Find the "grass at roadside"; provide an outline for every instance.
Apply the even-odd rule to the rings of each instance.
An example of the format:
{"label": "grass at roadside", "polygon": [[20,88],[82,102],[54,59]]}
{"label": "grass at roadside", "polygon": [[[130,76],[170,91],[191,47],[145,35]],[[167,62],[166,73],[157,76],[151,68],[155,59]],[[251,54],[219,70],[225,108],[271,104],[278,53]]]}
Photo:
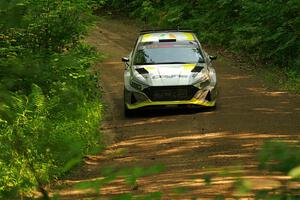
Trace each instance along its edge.
{"label": "grass at roadside", "polygon": [[46,189],[49,183],[66,173],[81,161],[83,156],[94,152],[101,147],[101,135],[98,130],[102,114],[102,107],[99,88],[97,88],[97,78],[91,69],[91,65],[98,60],[99,56],[95,49],[82,41],[85,34],[92,25],[93,18],[90,4],[79,1],[66,1],[62,2],[37,0],[20,0],[9,2],[1,1],[0,12],[1,24],[0,43],[1,47],[0,58],[0,199],[24,199],[32,191],[39,191],[46,200],[48,196]]}
{"label": "grass at roadside", "polygon": [[288,91],[292,93],[296,93],[299,94],[300,92],[300,75],[298,75],[296,71],[290,70],[284,70],[274,67],[268,67],[260,68],[256,71],[257,76],[261,77],[264,81],[265,82],[265,86],[272,89],[278,89]]}
{"label": "grass at roadside", "polygon": [[[248,55],[239,55],[229,50],[224,50],[223,48],[212,45],[208,45],[204,44],[205,48],[211,53],[218,56],[218,61],[224,63],[228,65],[239,66],[244,70],[258,77],[262,80],[265,87],[272,90],[280,90],[287,91],[293,93],[300,94],[300,75],[296,70],[287,68],[285,69],[280,68],[277,66],[273,66],[266,64],[259,63],[259,61],[254,61],[250,59]],[[215,50],[218,49],[218,51]]]}
{"label": "grass at roadside", "polygon": [[[169,0],[161,1],[139,0],[130,0],[126,1],[114,0],[113,2],[107,1],[105,6],[109,10],[129,16],[137,20],[147,22],[151,27],[172,28],[177,27],[192,28],[199,36],[200,41],[210,44],[221,46],[240,55],[249,55],[250,63],[257,62],[268,63],[269,67],[263,67],[271,72],[261,71],[271,85],[294,92],[299,93],[300,65],[299,25],[300,15],[299,16],[300,5],[298,0],[287,0],[285,5],[278,1],[272,1],[272,3],[257,0],[251,1],[244,0],[230,1],[211,1],[207,0],[193,1],[173,1]],[[273,10],[281,10],[280,14]]]}
{"label": "grass at roadside", "polygon": [[[93,179],[90,183],[90,179],[86,179],[87,181],[83,181],[79,184],[79,188],[76,188],[76,190],[81,189],[86,189],[90,188],[95,190],[96,193],[98,193],[100,188],[105,184],[106,184],[113,179],[115,179],[117,174],[119,176],[119,172],[115,170],[106,170],[101,169],[101,173],[98,169],[98,167],[96,173],[100,173],[99,174],[99,178]],[[236,190],[243,192],[251,190],[250,189],[247,180],[243,180],[238,177],[237,178],[236,184],[234,184]],[[136,171],[136,168],[131,168],[130,170],[126,170],[126,172],[134,172],[128,174],[130,179],[134,178],[141,173],[144,169],[138,168]],[[126,149],[122,149],[119,151],[117,151],[112,154],[109,154],[107,158],[109,158],[109,162],[111,161],[115,162],[117,161],[111,158],[114,156],[118,157],[121,154],[126,153]],[[144,198],[135,198],[133,193],[135,192],[130,193],[131,190],[129,190],[129,194],[124,195],[120,197],[116,197],[116,199],[142,199]],[[203,176],[203,180],[209,184],[210,183],[211,183],[213,177],[209,174],[209,171],[207,171],[207,175]],[[133,191],[144,192],[143,184],[141,188],[137,185],[132,185],[132,187]],[[221,62],[228,62],[225,64],[229,64],[235,59],[229,59],[222,57],[220,59]],[[186,190],[184,189],[186,188],[179,188],[174,190],[179,193]],[[113,187],[116,187],[117,193],[120,191],[124,191],[114,185]],[[90,196],[93,196],[89,190],[85,193]],[[86,178],[85,174],[84,175],[78,177],[81,181],[84,176]],[[267,191],[262,191],[263,195],[269,195],[265,192]],[[123,167],[122,166],[123,164],[126,165],[126,161],[120,165],[117,166]],[[101,165],[105,164],[106,160],[104,163],[100,162],[97,162]],[[225,175],[230,173],[225,171],[222,175],[224,174]],[[224,197],[220,196],[221,197],[217,199],[224,199]],[[160,181],[164,183],[162,179],[157,179]],[[232,67],[239,67],[239,65],[236,65]],[[71,199],[74,198],[71,194],[70,196]],[[123,156],[122,155],[121,159],[127,157]],[[272,153],[272,155],[277,155],[276,153]],[[121,178],[125,176],[122,172],[121,174],[123,175]],[[101,178],[100,177],[104,175],[104,179]],[[112,173],[108,173],[109,171],[113,172]],[[214,191],[217,193],[219,190]],[[124,141],[128,139],[121,138],[125,140]],[[112,190],[110,193],[113,194]],[[96,166],[92,165],[94,169],[94,167]],[[107,173],[102,173],[106,171]],[[142,188],[142,190],[137,189]],[[246,197],[244,198],[248,197],[246,193]],[[150,198],[146,198],[144,199],[149,199]],[[271,193],[270,191],[270,195],[272,195]],[[69,197],[65,197],[63,198],[67,198]],[[101,198],[101,194],[100,197],[98,198]]]}

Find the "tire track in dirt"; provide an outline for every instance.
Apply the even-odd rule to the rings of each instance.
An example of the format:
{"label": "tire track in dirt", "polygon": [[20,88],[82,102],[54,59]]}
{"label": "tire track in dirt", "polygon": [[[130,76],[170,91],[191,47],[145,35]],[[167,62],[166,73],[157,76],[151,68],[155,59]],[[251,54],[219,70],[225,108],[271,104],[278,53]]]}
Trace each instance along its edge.
{"label": "tire track in dirt", "polygon": [[[102,124],[102,130],[109,145],[103,153],[87,158],[85,165],[75,172],[71,178],[60,181],[68,186],[58,191],[63,199],[103,199],[107,197],[131,191],[135,194],[145,194],[150,192],[163,191],[163,199],[190,199],[194,196],[200,199],[211,199],[217,192],[228,195],[230,191],[230,184],[233,179],[221,177],[215,179],[215,184],[208,187],[204,183],[203,176],[211,165],[220,168],[234,166],[241,163],[247,164],[244,169],[249,177],[259,183],[264,182],[256,176],[261,174],[255,168],[255,155],[258,149],[265,139],[276,139],[280,138],[289,141],[299,140],[300,128],[300,96],[278,91],[269,91],[264,88],[262,81],[242,68],[237,64],[231,63],[221,58],[214,63],[217,71],[220,93],[217,110],[208,112],[200,112],[181,110],[146,112],[134,118],[126,119],[123,115],[123,65],[120,61],[120,57],[128,55],[133,45],[138,32],[138,27],[125,20],[103,20],[91,33],[88,39],[89,43],[95,45],[98,50],[105,53],[107,57],[103,63],[98,63],[95,67],[100,73],[103,92],[103,99],[106,105],[106,117]],[[162,163],[166,165],[167,170],[160,174],[138,179],[138,187],[135,191],[118,180],[101,189],[101,198],[96,196],[93,192],[84,190],[77,190],[71,187],[77,182],[82,182],[101,177],[100,173],[101,169],[110,166],[118,168],[133,166],[150,166]],[[184,187],[189,188],[189,193],[183,196],[171,192],[177,187]]]}

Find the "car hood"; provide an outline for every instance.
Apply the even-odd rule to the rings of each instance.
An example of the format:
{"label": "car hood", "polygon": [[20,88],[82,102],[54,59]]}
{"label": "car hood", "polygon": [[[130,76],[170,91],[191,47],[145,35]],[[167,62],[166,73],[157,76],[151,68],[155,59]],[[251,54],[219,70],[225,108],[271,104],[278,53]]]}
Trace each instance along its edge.
{"label": "car hood", "polygon": [[190,85],[196,82],[200,79],[204,67],[206,67],[204,63],[199,64],[174,64],[152,65],[146,65],[134,66],[133,74],[136,79],[141,82],[149,86],[163,86],[186,85]]}

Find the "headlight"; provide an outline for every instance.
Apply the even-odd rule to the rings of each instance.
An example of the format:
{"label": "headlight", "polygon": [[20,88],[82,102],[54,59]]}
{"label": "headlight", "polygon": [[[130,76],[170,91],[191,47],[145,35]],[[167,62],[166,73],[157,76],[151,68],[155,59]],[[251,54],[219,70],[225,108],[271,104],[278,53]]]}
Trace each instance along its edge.
{"label": "headlight", "polygon": [[200,73],[200,76],[197,82],[204,82],[209,80],[210,78],[208,74],[209,73]]}
{"label": "headlight", "polygon": [[198,75],[198,80],[197,83],[199,81],[204,82],[210,79],[209,72],[207,69],[208,68],[205,68],[201,70],[201,71]]}
{"label": "headlight", "polygon": [[197,81],[193,84],[194,86],[200,89],[205,87],[209,85],[210,83],[210,79],[209,75],[206,70],[204,71],[203,69],[201,73],[198,73],[200,74],[196,77],[198,77]]}
{"label": "headlight", "polygon": [[204,88],[210,84],[210,80],[208,79],[207,79],[203,81],[199,81],[192,85],[195,87],[199,88],[200,89]]}
{"label": "headlight", "polygon": [[143,89],[143,85],[133,80],[131,80],[130,83],[131,87],[132,87],[137,90],[142,91]]}

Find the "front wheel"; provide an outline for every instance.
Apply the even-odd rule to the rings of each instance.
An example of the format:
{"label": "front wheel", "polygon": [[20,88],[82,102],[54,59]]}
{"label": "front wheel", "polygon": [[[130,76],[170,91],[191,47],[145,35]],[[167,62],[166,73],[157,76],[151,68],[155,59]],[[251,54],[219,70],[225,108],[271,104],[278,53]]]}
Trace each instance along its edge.
{"label": "front wheel", "polygon": [[129,117],[127,118],[133,117],[134,113],[134,111],[127,108],[126,104],[124,102],[124,113],[125,117]]}
{"label": "front wheel", "polygon": [[216,111],[217,107],[217,104],[213,105],[215,106],[207,107],[203,110],[205,111],[210,112]]}
{"label": "front wheel", "polygon": [[126,92],[124,87],[123,103],[124,107],[124,113],[125,117],[129,117],[128,118],[133,116],[134,112],[134,111],[127,108],[125,100],[125,92]]}

